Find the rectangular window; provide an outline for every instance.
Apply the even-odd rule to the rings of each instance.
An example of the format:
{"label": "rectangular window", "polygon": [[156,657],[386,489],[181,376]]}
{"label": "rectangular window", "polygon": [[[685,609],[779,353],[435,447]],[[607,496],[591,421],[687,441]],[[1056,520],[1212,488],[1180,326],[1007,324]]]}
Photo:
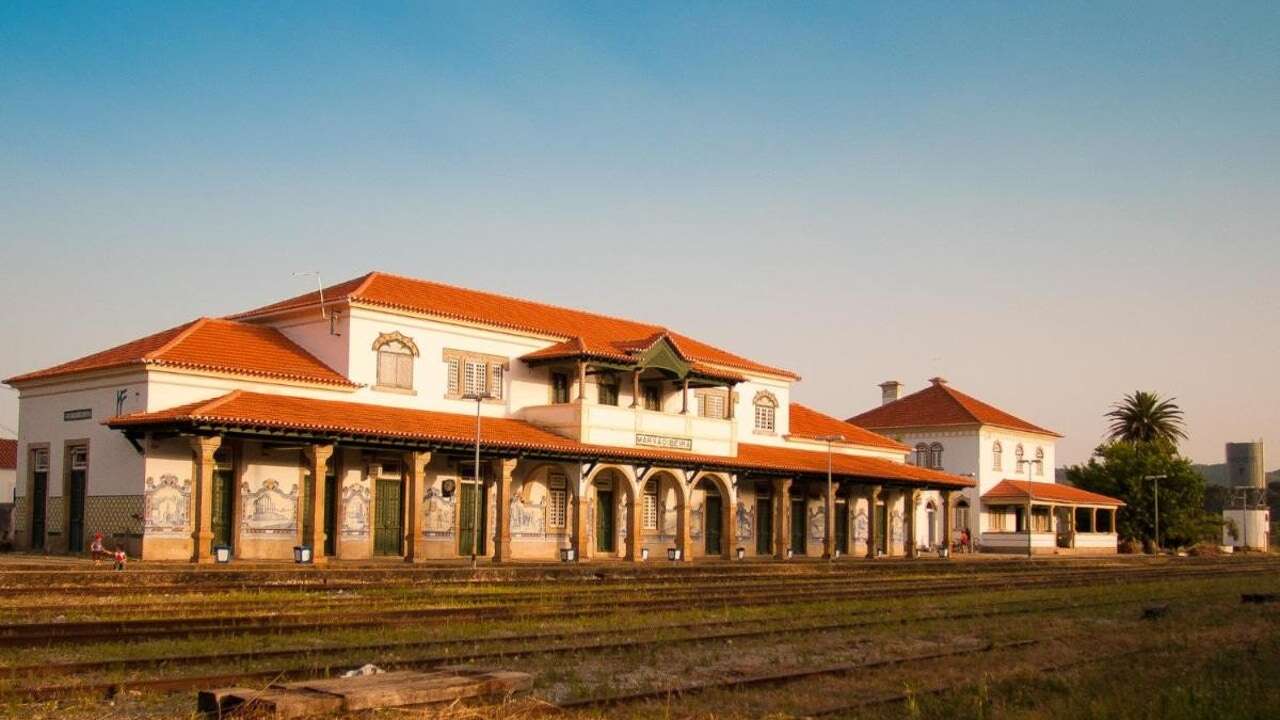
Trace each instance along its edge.
{"label": "rectangular window", "polygon": [[991,530],[995,532],[1002,532],[1006,531],[1007,521],[1007,513],[1002,509],[993,510],[988,513],[988,523]]}
{"label": "rectangular window", "polygon": [[614,382],[602,381],[598,383],[598,397],[599,404],[616,406],[619,402],[619,386]]}
{"label": "rectangular window", "polygon": [[36,472],[47,472],[49,469],[49,450],[46,448],[32,450],[32,469]]}
{"label": "rectangular window", "polygon": [[643,507],[643,529],[650,530],[656,530],[658,526],[658,499],[656,483],[652,481],[645,487]]}
{"label": "rectangular window", "polygon": [[494,363],[490,365],[490,395],[497,400],[503,397],[504,371],[502,364]]}
{"label": "rectangular window", "polygon": [[447,383],[447,393],[451,396],[456,396],[460,395],[460,361],[456,358],[449,358],[447,361],[447,370],[448,374]]}
{"label": "rectangular window", "polygon": [[698,414],[703,417],[718,419],[724,419],[725,415],[725,396],[718,394],[714,394],[706,393],[698,396]]}
{"label": "rectangular window", "polygon": [[552,404],[564,404],[569,402],[570,388],[569,377],[566,373],[554,372],[551,374]]}
{"label": "rectangular window", "polygon": [[560,474],[553,473],[548,477],[549,489],[549,500],[547,514],[547,523],[549,528],[562,529],[566,527],[567,504],[566,478]]}
{"label": "rectangular window", "polygon": [[465,364],[464,383],[463,382],[464,395],[469,395],[480,394],[486,392],[487,378],[487,367],[485,363],[468,360]]}

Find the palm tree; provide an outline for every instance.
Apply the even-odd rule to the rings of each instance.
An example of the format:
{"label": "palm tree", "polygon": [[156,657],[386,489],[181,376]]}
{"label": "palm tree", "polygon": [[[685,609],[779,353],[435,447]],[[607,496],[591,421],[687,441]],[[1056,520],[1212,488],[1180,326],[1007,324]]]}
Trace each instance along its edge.
{"label": "palm tree", "polygon": [[1175,398],[1164,400],[1154,393],[1143,391],[1134,391],[1117,404],[1105,415],[1110,419],[1109,440],[1133,443],[1165,442],[1176,447],[1179,439],[1187,439],[1182,411],[1174,402]]}

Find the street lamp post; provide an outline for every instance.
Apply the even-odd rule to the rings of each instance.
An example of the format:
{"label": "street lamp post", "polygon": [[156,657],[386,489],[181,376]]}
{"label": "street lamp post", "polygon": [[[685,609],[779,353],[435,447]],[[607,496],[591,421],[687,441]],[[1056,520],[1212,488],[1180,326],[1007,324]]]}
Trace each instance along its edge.
{"label": "street lamp post", "polygon": [[1030,486],[1033,482],[1032,465],[1044,463],[1042,459],[1035,459],[1033,460],[1022,460],[1021,463],[1025,464],[1028,477],[1027,499],[1026,503],[1025,512],[1024,528],[1028,538],[1028,559],[1033,558],[1033,537],[1032,514],[1032,489]]}
{"label": "street lamp post", "polygon": [[1167,475],[1163,474],[1158,474],[1154,475],[1146,475],[1141,479],[1153,481],[1154,489],[1154,535],[1156,552],[1159,553],[1161,549],[1159,522],[1159,504],[1158,483],[1160,479],[1167,479]]}
{"label": "street lamp post", "polygon": [[471,566],[474,570],[477,566],[477,554],[480,518],[480,504],[483,493],[483,488],[480,473],[481,406],[483,401],[491,397],[490,393],[482,392],[464,394],[463,399],[476,401],[476,423],[473,470],[474,484],[472,521]]}
{"label": "street lamp post", "polygon": [[[834,535],[836,524],[833,513],[836,505],[833,493],[832,464],[832,443],[837,442],[845,442],[845,436],[838,434],[819,436],[817,440],[827,443],[827,485],[826,508],[828,532]],[[833,563],[836,550],[836,542],[834,537],[828,537],[828,543],[830,550],[827,554],[828,561]]]}

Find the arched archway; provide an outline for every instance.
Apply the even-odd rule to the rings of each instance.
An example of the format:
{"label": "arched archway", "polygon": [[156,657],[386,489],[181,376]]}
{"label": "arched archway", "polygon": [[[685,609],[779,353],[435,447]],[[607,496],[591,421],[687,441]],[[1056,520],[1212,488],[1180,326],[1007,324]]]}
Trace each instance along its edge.
{"label": "arched archway", "polygon": [[591,521],[589,525],[594,541],[591,545],[592,554],[602,557],[617,557],[624,554],[628,560],[639,560],[641,543],[640,521],[634,477],[627,469],[621,466],[604,466],[593,472],[584,485],[588,493]]}
{"label": "arched archway", "polygon": [[681,471],[661,469],[651,471],[644,477],[641,489],[641,531],[645,541],[642,547],[648,547],[651,557],[666,557],[667,552],[673,545],[681,551],[681,560],[689,561],[688,527],[688,489]]}
{"label": "arched archway", "polygon": [[926,533],[927,547],[932,548],[937,547],[939,541],[938,522],[938,513],[937,504],[931,499],[926,502],[925,509]]}
{"label": "arched archway", "polygon": [[728,479],[717,473],[703,473],[695,477],[689,491],[690,501],[689,523],[692,554],[725,559],[732,558],[736,540],[735,512],[736,506],[736,496]]}

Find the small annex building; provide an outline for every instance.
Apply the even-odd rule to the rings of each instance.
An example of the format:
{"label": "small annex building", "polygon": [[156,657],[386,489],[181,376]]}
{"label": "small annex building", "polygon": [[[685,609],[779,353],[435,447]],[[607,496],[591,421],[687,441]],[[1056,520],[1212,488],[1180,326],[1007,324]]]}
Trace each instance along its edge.
{"label": "small annex building", "polygon": [[[202,318],[71,361],[7,379],[19,392],[16,518],[18,546],[56,552],[82,552],[96,531],[147,559],[208,562],[219,552],[236,559],[292,560],[295,546],[309,547],[316,558],[434,560],[477,556],[516,560],[774,557],[915,554],[913,515],[902,513],[924,493],[942,499],[975,485],[968,477],[905,463],[907,446],[790,401],[797,375],[659,326],[380,272],[224,318]],[[845,438],[829,446],[822,438],[834,434]]]}
{"label": "small annex building", "polygon": [[967,528],[976,550],[990,552],[1048,554],[1116,553],[1118,541],[1115,514],[1122,501],[1055,482],[1055,443],[1062,436],[956,390],[943,378],[935,376],[923,390],[903,396],[900,381],[881,383],[881,406],[850,417],[848,422],[893,438],[909,448],[909,462],[915,466],[973,478],[975,485],[955,495],[950,533],[943,530],[944,499],[926,492],[915,510],[918,533],[913,542],[930,550],[945,541],[958,548],[960,531]]}

